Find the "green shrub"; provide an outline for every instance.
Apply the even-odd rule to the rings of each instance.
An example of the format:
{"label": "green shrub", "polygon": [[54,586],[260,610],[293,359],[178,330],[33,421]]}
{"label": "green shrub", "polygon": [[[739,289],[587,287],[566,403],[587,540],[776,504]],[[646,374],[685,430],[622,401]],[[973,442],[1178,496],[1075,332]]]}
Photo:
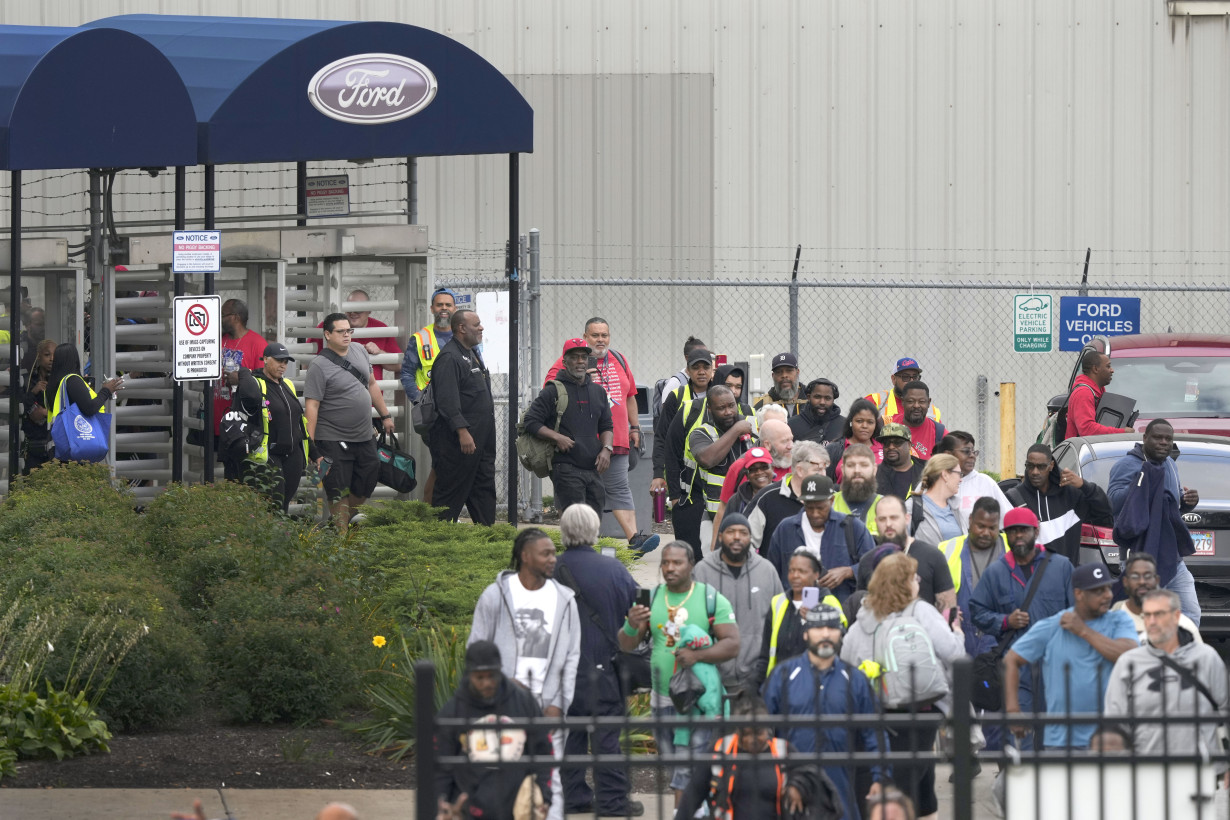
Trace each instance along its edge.
{"label": "green shrub", "polygon": [[99,718],[83,692],[73,694],[55,689],[48,683],[46,697],[40,697],[36,692],[15,690],[5,685],[0,685],[0,739],[7,748],[24,758],[54,757],[58,760],[95,751],[109,752],[107,741],[112,737],[105,723]]}
{"label": "green shrub", "polygon": [[51,461],[25,477],[14,479],[12,491],[0,507],[0,559],[6,559],[47,539],[60,536],[80,539],[91,542],[125,546],[137,522],[132,497],[114,484],[105,465],[91,464],[66,465]]}

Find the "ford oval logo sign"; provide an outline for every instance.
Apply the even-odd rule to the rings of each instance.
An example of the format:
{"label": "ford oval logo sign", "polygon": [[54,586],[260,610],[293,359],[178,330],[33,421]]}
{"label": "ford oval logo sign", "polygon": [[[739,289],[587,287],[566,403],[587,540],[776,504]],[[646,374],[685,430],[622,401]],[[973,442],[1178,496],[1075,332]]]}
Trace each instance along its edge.
{"label": "ford oval logo sign", "polygon": [[438,87],[436,77],[426,66],[414,60],[399,55],[379,53],[370,53],[345,57],[326,65],[314,75],[308,87],[308,96],[314,107],[327,116],[340,121],[355,124],[383,124],[407,118],[426,108],[434,99]]}
{"label": "ford oval logo sign", "polygon": [[1194,512],[1190,512],[1182,515],[1183,521],[1188,524],[1199,524],[1204,520],[1202,515]]}

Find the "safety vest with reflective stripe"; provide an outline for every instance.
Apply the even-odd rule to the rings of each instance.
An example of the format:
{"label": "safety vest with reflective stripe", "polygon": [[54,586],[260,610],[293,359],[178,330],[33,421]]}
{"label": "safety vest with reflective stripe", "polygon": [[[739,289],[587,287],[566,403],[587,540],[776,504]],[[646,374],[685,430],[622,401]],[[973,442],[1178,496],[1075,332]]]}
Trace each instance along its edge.
{"label": "safety vest with reflective stripe", "polygon": [[[772,672],[777,662],[777,649],[780,629],[788,612],[794,611],[794,607],[787,593],[779,593],[771,599],[772,625],[770,640],[770,657],[766,675]],[[848,625],[844,609],[838,599],[831,594],[822,598],[822,603],[834,607],[840,615],[842,625],[845,629]]]}
{"label": "safety vest with reflective stripe", "polygon": [[[62,391],[57,387],[56,393],[52,403],[52,407],[47,417],[47,424],[49,429],[60,411],[60,396],[61,392],[67,394],[67,387]],[[88,391],[91,399],[96,398],[97,394],[81,376],[76,374],[70,374],[63,379],[66,380],[73,377],[81,379]],[[105,404],[98,412],[101,413],[107,413]]]}
{"label": "safety vest with reflective stripe", "polygon": [[[873,537],[878,535],[878,531],[875,523],[875,516],[876,506],[883,496],[876,493],[866,513],[864,522],[867,529]],[[833,510],[846,515],[850,515],[851,509],[840,491],[834,496]]]}
{"label": "safety vest with reflective stripe", "polygon": [[[704,411],[698,415],[694,424],[687,430],[684,454],[685,470],[691,470],[691,476],[687,481],[690,497],[697,475],[703,482],[706,514],[715,516],[721,501],[720,497],[726,474],[708,470],[695,459],[690,447],[691,434],[696,430],[702,430],[708,433],[714,442],[720,437],[715,425],[704,423]],[[754,416],[748,417],[753,427],[753,437],[759,434]],[[744,418],[741,407],[739,409],[739,418]]]}
{"label": "safety vest with reflective stripe", "polygon": [[[723,766],[716,762],[712,767],[712,774],[710,796],[714,820],[735,820],[731,808],[731,797],[734,787],[736,763],[730,763],[728,776]],[[714,748],[714,752],[725,756],[738,755],[738,733],[717,739]],[[787,757],[788,745],[785,739],[773,738],[769,741],[772,758],[782,760]],[[785,774],[780,764],[774,764],[776,774],[777,786],[776,792],[777,816],[781,816],[781,799],[785,784]]]}
{"label": "safety vest with reflective stripe", "polygon": [[[865,397],[876,405],[880,410],[880,414],[886,421],[891,419],[901,412],[894,391],[890,390],[874,393]],[[928,410],[927,416],[937,422],[941,421],[941,414],[937,407],[932,403]]]}
{"label": "safety vest with reflective stripe", "polygon": [[[954,593],[959,592],[961,586],[964,546],[968,535],[963,535],[943,542],[938,545],[946,560],[954,585]],[[1006,551],[1009,549],[1005,534],[1001,530],[1000,537]]]}
{"label": "safety vest with reflective stripe", "polygon": [[416,332],[414,336],[417,342],[417,351],[420,363],[420,367],[415,374],[416,387],[421,391],[426,387],[430,380],[430,372],[435,358],[440,354],[440,347],[435,334],[434,325],[429,325]]}
{"label": "safety vest with reflective stripe", "polygon": [[[256,463],[264,463],[268,462],[269,426],[272,415],[268,407],[267,386],[265,378],[254,378],[260,386],[261,396],[261,404],[260,411],[262,422],[263,436],[259,448],[247,455],[246,459]],[[308,460],[308,434],[305,416],[301,415],[301,422],[303,429],[303,436],[302,445],[306,464]],[[293,383],[288,378],[284,381],[297,403],[297,394]]]}

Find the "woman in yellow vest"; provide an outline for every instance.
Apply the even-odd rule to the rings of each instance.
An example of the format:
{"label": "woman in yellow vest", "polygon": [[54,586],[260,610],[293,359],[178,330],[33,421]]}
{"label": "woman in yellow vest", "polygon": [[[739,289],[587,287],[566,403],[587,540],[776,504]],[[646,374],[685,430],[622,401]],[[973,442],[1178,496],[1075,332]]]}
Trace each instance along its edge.
{"label": "woman in yellow vest", "polygon": [[820,562],[806,547],[800,546],[791,556],[788,566],[789,592],[780,593],[772,598],[770,610],[766,617],[760,655],[753,670],[756,687],[760,686],[778,663],[803,653],[807,647],[803,636],[802,619],[808,610],[803,605],[804,589],[817,588],[816,600],[834,607],[840,614],[843,627],[848,625],[841,604],[828,588],[818,586],[819,579],[823,574]]}
{"label": "woman in yellow vest", "polygon": [[[50,430],[59,413],[70,405],[75,403],[83,416],[91,416],[106,412],[106,404],[122,386],[122,378],[118,376],[109,379],[102,384],[97,393],[87,384],[82,374],[79,354],[76,346],[70,343],[63,343],[56,347],[47,387],[47,396],[54,396],[46,421]],[[62,399],[60,389],[62,382],[64,386],[64,395]]]}

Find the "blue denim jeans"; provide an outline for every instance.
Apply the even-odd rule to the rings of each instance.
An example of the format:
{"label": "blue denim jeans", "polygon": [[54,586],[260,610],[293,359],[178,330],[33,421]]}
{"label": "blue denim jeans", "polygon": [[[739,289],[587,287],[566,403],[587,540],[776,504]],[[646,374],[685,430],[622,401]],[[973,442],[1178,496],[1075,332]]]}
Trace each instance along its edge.
{"label": "blue denim jeans", "polygon": [[[680,759],[681,764],[673,767],[669,788],[680,791],[686,790],[689,784],[695,762],[705,760],[706,754],[712,747],[712,727],[698,727],[691,732],[690,746],[677,746],[674,742],[674,731],[670,729],[655,729],[655,735],[660,757]],[[655,692],[651,699],[653,717],[668,717],[678,715],[677,711],[667,698]]]}
{"label": "blue denim jeans", "polygon": [[1194,579],[1190,571],[1181,560],[1175,575],[1164,587],[1176,593],[1180,599],[1182,613],[1190,618],[1198,628],[1201,620],[1201,613],[1196,592]]}

